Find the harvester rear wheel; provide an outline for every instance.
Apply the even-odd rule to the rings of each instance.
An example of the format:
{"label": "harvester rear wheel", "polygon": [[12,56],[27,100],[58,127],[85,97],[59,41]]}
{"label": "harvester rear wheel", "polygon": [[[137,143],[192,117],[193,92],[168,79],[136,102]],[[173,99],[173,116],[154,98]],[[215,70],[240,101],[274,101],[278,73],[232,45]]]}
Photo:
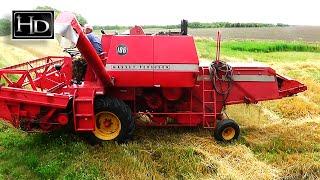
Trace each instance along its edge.
{"label": "harvester rear wheel", "polygon": [[125,142],[132,137],[133,132],[135,128],[135,124],[131,114],[130,108],[122,101],[118,99],[109,97],[102,96],[96,98],[95,101],[96,125],[95,129],[93,132],[97,140],[104,141],[115,140],[120,143]]}
{"label": "harvester rear wheel", "polygon": [[229,119],[224,119],[226,120],[219,121],[215,130],[214,131],[214,138],[219,141],[228,142],[230,142],[234,140],[239,138],[240,133],[240,129],[238,124],[233,120]]}

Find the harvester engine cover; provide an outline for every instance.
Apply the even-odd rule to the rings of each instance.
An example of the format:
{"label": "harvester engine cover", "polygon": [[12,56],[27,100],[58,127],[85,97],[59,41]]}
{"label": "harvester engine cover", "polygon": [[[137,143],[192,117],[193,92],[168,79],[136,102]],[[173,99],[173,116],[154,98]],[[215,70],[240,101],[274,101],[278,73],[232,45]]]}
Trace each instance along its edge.
{"label": "harvester engine cover", "polygon": [[116,36],[110,35],[102,35],[102,46],[108,57],[106,68],[110,75],[115,78],[115,86],[120,87],[193,87],[195,84],[195,79],[196,75],[199,71],[199,62],[193,38],[192,36],[171,36],[149,35],[120,35]]}

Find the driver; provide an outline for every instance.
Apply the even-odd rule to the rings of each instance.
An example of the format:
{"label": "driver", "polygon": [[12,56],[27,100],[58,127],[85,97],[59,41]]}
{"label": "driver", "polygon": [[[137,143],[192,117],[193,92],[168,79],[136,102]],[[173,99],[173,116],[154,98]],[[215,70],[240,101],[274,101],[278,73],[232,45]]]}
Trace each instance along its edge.
{"label": "driver", "polygon": [[87,36],[87,37],[95,49],[98,54],[101,54],[103,52],[101,42],[99,38],[93,33],[93,27],[91,25],[87,24],[85,24],[84,27],[84,32]]}

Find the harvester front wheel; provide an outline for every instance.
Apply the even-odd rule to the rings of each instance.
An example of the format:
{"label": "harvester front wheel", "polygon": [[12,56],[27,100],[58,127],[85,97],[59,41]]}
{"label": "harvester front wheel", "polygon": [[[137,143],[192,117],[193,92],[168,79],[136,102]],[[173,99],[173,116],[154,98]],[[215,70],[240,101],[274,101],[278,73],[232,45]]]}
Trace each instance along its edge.
{"label": "harvester front wheel", "polygon": [[224,119],[226,120],[219,121],[215,130],[214,131],[214,137],[217,141],[230,142],[234,140],[239,138],[240,133],[240,129],[238,124],[233,120],[229,119]]}
{"label": "harvester front wheel", "polygon": [[135,126],[134,121],[132,117],[130,108],[122,101],[118,99],[109,97],[102,96],[95,99],[95,112],[96,124],[95,129],[93,133],[98,140],[103,141],[115,140],[119,142],[126,142],[132,136]]}

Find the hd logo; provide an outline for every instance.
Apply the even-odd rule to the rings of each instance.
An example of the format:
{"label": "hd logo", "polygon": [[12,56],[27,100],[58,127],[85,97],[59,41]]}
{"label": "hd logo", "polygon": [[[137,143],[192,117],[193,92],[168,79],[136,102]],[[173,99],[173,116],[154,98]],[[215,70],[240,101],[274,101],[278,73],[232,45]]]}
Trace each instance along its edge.
{"label": "hd logo", "polygon": [[54,39],[54,11],[12,11],[12,39]]}

